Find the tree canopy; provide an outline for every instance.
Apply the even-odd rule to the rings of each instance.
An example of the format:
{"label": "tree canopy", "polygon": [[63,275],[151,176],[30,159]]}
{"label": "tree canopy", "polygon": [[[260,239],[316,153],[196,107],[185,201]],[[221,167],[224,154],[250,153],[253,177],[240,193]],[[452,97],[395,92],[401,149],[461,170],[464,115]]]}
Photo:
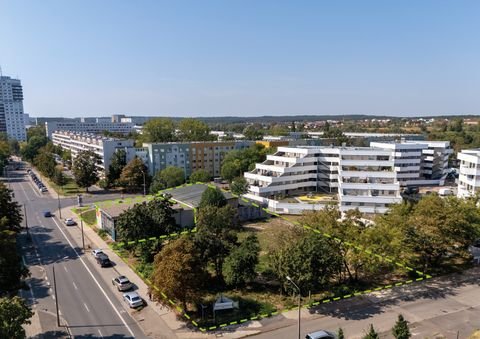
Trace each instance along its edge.
{"label": "tree canopy", "polygon": [[255,268],[258,263],[258,258],[260,249],[258,240],[255,234],[251,234],[245,238],[238,247],[234,248],[225,260],[223,268],[223,273],[225,277],[225,282],[229,285],[237,287],[241,286],[255,278],[256,274]]}
{"label": "tree canopy", "polygon": [[209,186],[202,194],[199,206],[200,209],[208,206],[221,207],[225,206],[227,203],[227,201],[224,195],[218,187],[211,187]]}
{"label": "tree canopy", "polygon": [[117,180],[119,179],[122,172],[127,163],[126,162],[126,154],[125,150],[119,149],[114,152],[110,160],[110,164],[108,170],[106,178],[107,182],[107,186],[114,186],[117,184]]}
{"label": "tree canopy", "polygon": [[143,191],[144,185],[145,183],[145,189],[149,184],[151,179],[147,168],[141,159],[137,157],[135,157],[124,167],[118,180],[118,183],[127,190],[132,192],[136,192]]}
{"label": "tree canopy", "polygon": [[0,298],[0,338],[26,338],[26,334],[23,325],[31,323],[29,319],[34,315],[31,309],[27,306],[22,298],[17,296],[10,298]]}
{"label": "tree canopy", "polygon": [[230,188],[232,193],[238,195],[242,195],[248,192],[248,185],[249,187],[247,180],[243,177],[237,177],[233,179],[230,185]]}
{"label": "tree canopy", "polygon": [[175,127],[172,119],[166,118],[155,118],[147,121],[143,127],[142,141],[147,142],[169,142],[174,141],[175,135]]}
{"label": "tree canopy", "polygon": [[269,150],[260,144],[256,144],[248,148],[241,150],[235,150],[227,153],[222,163],[221,172],[222,177],[231,182],[234,178],[242,176],[244,172],[253,169],[256,163],[259,163],[264,161]]}
{"label": "tree canopy", "polygon": [[175,187],[185,183],[185,174],[183,169],[174,166],[170,166],[158,172],[154,175],[150,189],[150,193],[154,194],[161,190],[168,188]]}
{"label": "tree canopy", "polygon": [[412,336],[409,329],[408,322],[404,319],[403,315],[399,314],[398,318],[393,328],[392,329],[392,333],[395,339],[408,339]]}
{"label": "tree canopy", "polygon": [[206,170],[200,169],[195,171],[190,175],[189,179],[190,183],[198,183],[196,182],[206,183],[210,181],[211,180],[211,176]]}
{"label": "tree canopy", "polygon": [[178,125],[178,139],[182,141],[205,141],[214,140],[214,136],[210,135],[210,129],[207,124],[197,119],[191,118],[185,118],[180,121]]}
{"label": "tree canopy", "polygon": [[75,159],[72,167],[72,171],[76,184],[80,187],[86,188],[87,192],[90,186],[94,184],[99,180],[98,169],[96,165],[99,160],[98,156],[92,151],[82,151],[78,153]]}

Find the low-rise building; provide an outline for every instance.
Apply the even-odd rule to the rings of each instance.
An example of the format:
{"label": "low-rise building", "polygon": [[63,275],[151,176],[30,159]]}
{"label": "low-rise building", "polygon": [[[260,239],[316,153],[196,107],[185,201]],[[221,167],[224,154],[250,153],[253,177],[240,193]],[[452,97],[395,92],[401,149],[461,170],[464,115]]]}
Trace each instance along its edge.
{"label": "low-rise building", "polygon": [[134,130],[135,124],[124,122],[112,122],[110,118],[83,118],[83,121],[72,120],[68,121],[45,121],[46,134],[49,139],[52,139],[52,134],[57,131],[66,131],[84,133],[93,133],[98,134],[104,131],[113,132],[111,133],[128,134]]}
{"label": "low-rise building", "polygon": [[460,163],[459,172],[458,183],[457,196],[462,198],[467,197],[474,196],[480,193],[480,149],[471,149],[467,150],[462,150],[457,156]]}

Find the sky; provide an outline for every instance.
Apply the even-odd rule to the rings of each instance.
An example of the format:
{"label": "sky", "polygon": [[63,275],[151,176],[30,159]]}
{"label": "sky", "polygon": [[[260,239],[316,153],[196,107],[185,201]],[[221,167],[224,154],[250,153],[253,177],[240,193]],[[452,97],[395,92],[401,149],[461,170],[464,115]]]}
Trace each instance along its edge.
{"label": "sky", "polygon": [[179,116],[248,116],[304,114],[371,114],[397,116],[456,114],[480,114],[480,1],[408,0],[404,1],[242,0],[199,1],[63,0],[0,0],[0,64],[4,75],[21,78],[23,86],[25,111],[32,116],[104,116],[113,114]]}

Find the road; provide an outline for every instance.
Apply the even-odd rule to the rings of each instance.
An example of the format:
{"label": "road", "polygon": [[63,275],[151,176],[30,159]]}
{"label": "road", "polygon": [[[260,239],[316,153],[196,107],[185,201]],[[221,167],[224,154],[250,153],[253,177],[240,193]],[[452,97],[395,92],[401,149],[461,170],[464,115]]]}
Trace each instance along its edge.
{"label": "road", "polygon": [[[28,224],[33,246],[25,251],[24,259],[27,265],[38,269],[39,264],[46,274],[43,281],[37,279],[29,282],[32,288],[30,296],[37,307],[54,313],[53,272],[54,266],[57,289],[57,295],[62,325],[67,325],[69,332],[76,338],[145,338],[144,334],[130,315],[128,310],[121,300],[119,295],[115,295],[111,288],[101,277],[102,271],[109,268],[101,269],[86,257],[91,254],[83,254],[82,249],[77,246],[70,237],[59,217],[45,218],[42,213],[45,209],[54,212],[58,207],[58,201],[47,194],[41,195],[23,170],[10,172],[10,186],[14,191],[16,200],[26,207]],[[69,203],[73,203],[74,199],[69,199]]]}

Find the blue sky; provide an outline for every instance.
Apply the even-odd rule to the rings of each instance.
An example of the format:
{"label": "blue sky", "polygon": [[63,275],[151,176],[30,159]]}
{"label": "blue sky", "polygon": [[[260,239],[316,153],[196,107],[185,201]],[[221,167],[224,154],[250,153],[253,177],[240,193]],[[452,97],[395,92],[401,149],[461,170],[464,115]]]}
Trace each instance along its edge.
{"label": "blue sky", "polygon": [[58,0],[0,0],[0,62],[4,75],[19,76],[24,86],[26,111],[35,116],[90,116],[120,113],[140,115],[187,116],[319,114],[380,114],[405,116],[445,114],[480,114],[480,1],[275,1],[259,0],[186,1]]}

